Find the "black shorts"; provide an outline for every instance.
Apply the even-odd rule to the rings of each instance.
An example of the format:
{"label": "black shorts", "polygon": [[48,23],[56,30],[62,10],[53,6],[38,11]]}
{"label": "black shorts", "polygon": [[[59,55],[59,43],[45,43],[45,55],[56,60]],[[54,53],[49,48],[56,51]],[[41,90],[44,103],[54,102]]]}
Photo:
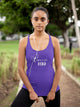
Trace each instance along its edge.
{"label": "black shorts", "polygon": [[[29,94],[28,90],[27,90],[23,88],[22,88],[16,97],[11,105],[11,107],[31,107],[31,106],[34,102],[36,100],[30,100],[29,95]],[[55,95],[55,99],[48,102],[49,103],[45,102],[45,101],[47,97],[48,96],[42,96],[44,100],[46,107],[60,107],[60,90],[58,90]]]}

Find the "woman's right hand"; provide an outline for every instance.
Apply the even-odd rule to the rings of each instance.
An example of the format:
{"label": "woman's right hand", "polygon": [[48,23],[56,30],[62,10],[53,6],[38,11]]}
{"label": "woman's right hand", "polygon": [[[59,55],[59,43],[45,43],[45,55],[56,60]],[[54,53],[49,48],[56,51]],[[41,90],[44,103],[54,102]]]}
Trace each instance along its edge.
{"label": "woman's right hand", "polygon": [[35,92],[36,91],[33,91],[29,93],[30,99],[32,100],[36,100],[38,104],[39,101],[38,96]]}

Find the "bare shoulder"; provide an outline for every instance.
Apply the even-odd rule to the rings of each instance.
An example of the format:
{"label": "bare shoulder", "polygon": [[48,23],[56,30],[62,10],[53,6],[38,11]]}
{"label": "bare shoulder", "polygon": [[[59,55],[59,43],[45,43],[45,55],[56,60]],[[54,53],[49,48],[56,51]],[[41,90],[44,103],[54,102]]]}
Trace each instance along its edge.
{"label": "bare shoulder", "polygon": [[24,49],[26,47],[28,39],[28,36],[26,36],[22,38],[19,42],[20,45],[24,46]]}
{"label": "bare shoulder", "polygon": [[59,40],[55,37],[51,35],[51,39],[54,47],[55,47],[59,45]]}

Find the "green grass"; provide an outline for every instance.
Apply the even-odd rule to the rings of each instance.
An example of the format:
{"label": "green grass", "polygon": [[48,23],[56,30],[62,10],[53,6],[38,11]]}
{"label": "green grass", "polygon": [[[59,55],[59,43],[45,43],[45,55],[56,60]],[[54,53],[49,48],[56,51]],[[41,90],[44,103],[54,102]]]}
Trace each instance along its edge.
{"label": "green grass", "polygon": [[13,41],[1,41],[0,44],[0,54],[1,52],[6,53],[12,53],[10,52],[14,53],[18,53],[18,51],[19,41],[17,40]]}
{"label": "green grass", "polygon": [[[13,41],[1,41],[0,44],[0,60],[1,60],[4,62],[0,64],[2,64],[0,67],[0,71],[1,69],[0,74],[0,78],[2,76],[3,72],[3,71],[8,70],[8,67],[11,62],[9,62],[13,59],[11,58],[15,59],[14,58],[18,56],[18,51],[19,41],[17,40]],[[17,59],[18,58],[16,58],[16,59]],[[4,66],[5,66],[5,67],[4,68]],[[3,67],[3,68],[2,69],[2,67]],[[1,71],[2,71],[2,72],[1,73]],[[8,73],[8,72],[7,71],[7,73]]]}
{"label": "green grass", "polygon": [[[9,64],[9,59],[14,58],[15,58],[15,55],[17,58],[18,52],[19,41],[17,40],[13,41],[1,41],[0,44],[0,59],[5,60],[3,61],[7,60]],[[14,88],[6,98],[1,102],[0,103],[0,107],[10,107],[10,105],[14,99],[16,95],[18,88],[18,86],[15,86]],[[6,64],[8,67],[7,63]],[[8,72],[7,71],[7,73],[8,73]]]}
{"label": "green grass", "polygon": [[18,90],[18,86],[15,86],[14,88],[6,98],[2,100],[4,101],[0,102],[0,107],[10,107],[11,104],[16,96],[17,90]]}
{"label": "green grass", "polygon": [[78,79],[80,82],[80,77]]}
{"label": "green grass", "polygon": [[72,52],[71,53],[69,52],[69,48],[66,48],[62,45],[60,45],[61,53],[62,53],[66,52],[72,54],[77,50],[79,49],[77,48],[72,48]]}
{"label": "green grass", "polygon": [[64,68],[68,69],[66,70],[71,69],[72,60],[64,59],[62,59],[62,65],[66,67]]}

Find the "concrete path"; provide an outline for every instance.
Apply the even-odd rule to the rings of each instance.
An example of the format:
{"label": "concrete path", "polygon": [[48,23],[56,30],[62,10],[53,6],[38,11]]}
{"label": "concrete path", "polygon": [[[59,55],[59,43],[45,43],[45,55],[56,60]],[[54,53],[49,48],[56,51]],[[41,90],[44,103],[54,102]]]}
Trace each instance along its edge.
{"label": "concrete path", "polygon": [[62,74],[60,82],[61,96],[61,107],[80,107],[80,88],[69,76],[68,77],[66,73],[62,72]]}

